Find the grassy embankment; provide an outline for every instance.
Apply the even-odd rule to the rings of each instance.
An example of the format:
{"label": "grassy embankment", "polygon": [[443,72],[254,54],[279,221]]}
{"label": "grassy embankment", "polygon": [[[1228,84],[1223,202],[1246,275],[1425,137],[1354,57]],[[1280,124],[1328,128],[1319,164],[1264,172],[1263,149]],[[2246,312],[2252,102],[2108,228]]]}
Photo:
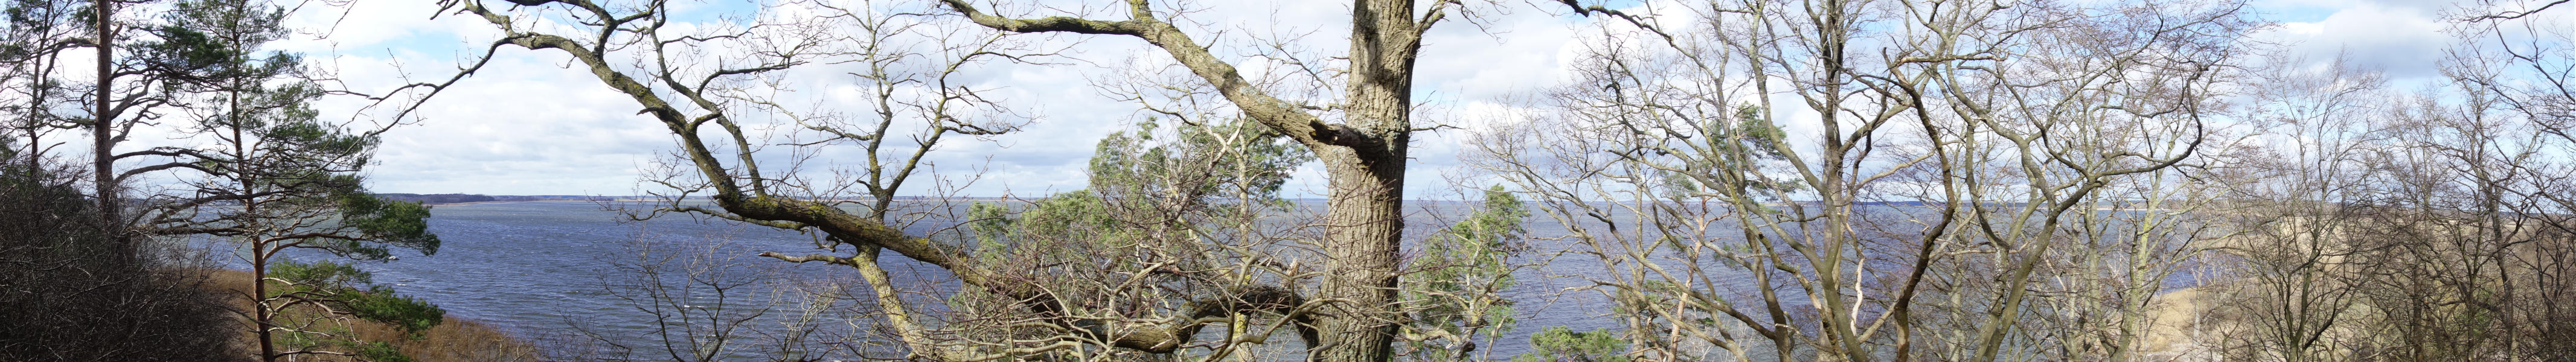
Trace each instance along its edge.
{"label": "grassy embankment", "polygon": [[[362,339],[370,341],[386,341],[396,346],[405,354],[423,362],[468,361],[535,361],[537,355],[534,345],[509,335],[490,325],[472,320],[458,318],[450,315],[441,324],[429,330],[419,339],[404,338],[399,330],[389,325],[360,321],[350,321],[341,316]],[[228,297],[234,308],[247,311],[251,309],[251,301],[246,298],[251,272],[236,270],[213,270],[208,284],[222,289],[218,292]],[[239,341],[249,353],[257,354],[257,342],[254,335],[245,330]],[[288,311],[290,319],[300,320],[319,312],[308,307]],[[300,361],[341,361],[352,360],[335,356],[314,356]]]}

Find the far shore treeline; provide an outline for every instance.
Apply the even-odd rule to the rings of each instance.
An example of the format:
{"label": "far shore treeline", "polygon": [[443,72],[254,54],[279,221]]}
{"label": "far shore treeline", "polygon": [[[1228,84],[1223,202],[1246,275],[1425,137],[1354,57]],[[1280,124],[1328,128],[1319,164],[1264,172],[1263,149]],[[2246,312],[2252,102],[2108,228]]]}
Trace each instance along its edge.
{"label": "far shore treeline", "polygon": [[390,200],[413,202],[432,205],[479,202],[540,201],[606,201],[616,199],[609,196],[560,195],[493,195],[471,194],[422,194],[400,193],[379,193],[375,196]]}

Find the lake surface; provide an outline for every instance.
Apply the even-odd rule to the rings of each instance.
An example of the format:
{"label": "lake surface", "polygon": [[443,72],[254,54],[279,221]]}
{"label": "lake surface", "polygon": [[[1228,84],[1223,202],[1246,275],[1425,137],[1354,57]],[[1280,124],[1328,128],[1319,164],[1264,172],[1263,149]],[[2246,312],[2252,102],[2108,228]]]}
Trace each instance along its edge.
{"label": "lake surface", "polygon": [[[617,265],[621,258],[633,256],[636,239],[683,245],[719,245],[713,252],[748,263],[782,267],[795,278],[818,279],[846,277],[846,267],[813,263],[793,265],[753,255],[766,250],[798,255],[818,252],[811,237],[786,230],[670,216],[647,222],[619,222],[625,217],[591,202],[503,202],[435,206],[431,226],[444,242],[436,255],[403,254],[399,261],[359,264],[376,274],[377,282],[440,305],[453,316],[488,322],[529,338],[558,338],[577,333],[575,326],[598,334],[632,336],[621,344],[658,347],[659,342],[646,337],[653,317],[605,290],[626,277]],[[1609,311],[1599,294],[1588,291],[1560,293],[1564,288],[1590,284],[1575,276],[1603,276],[1599,261],[1569,255],[1516,273],[1519,283],[1509,294],[1518,301],[1519,327],[1483,350],[1500,360],[1527,350],[1527,336],[1548,326],[1567,326],[1579,331],[1616,327],[1602,315]],[[1407,234],[1418,238],[1446,224],[1435,220],[1465,214],[1467,204],[1415,202],[1407,206],[1416,210]],[[886,266],[902,285],[907,280],[933,283],[947,276],[943,270],[886,253]],[[1558,235],[1564,230],[1542,215],[1528,219],[1533,234]],[[908,226],[906,231],[919,235],[947,227],[954,222],[926,220]],[[1565,245],[1543,240],[1532,240],[1539,253],[1565,249]],[[1271,339],[1294,344],[1293,333]],[[742,361],[761,351],[744,351]]]}
{"label": "lake surface", "polygon": [[[375,273],[377,282],[440,305],[453,316],[487,322],[534,341],[563,341],[598,334],[644,354],[638,360],[659,360],[660,339],[653,337],[654,317],[612,290],[634,291],[631,265],[638,259],[636,245],[698,250],[740,265],[775,269],[786,280],[862,287],[848,268],[820,263],[791,264],[756,256],[760,252],[845,254],[818,250],[812,237],[785,230],[669,215],[647,222],[620,222],[627,217],[591,202],[543,201],[441,205],[434,208],[431,227],[444,241],[437,255],[404,254],[397,262],[358,264]],[[1514,272],[1519,283],[1505,294],[1516,301],[1517,327],[1478,351],[1497,360],[1528,351],[1527,336],[1548,327],[1563,326],[1579,331],[1620,327],[1605,316],[1611,308],[1597,291],[1568,289],[1592,285],[1589,280],[1611,278],[1600,260],[1572,252],[1545,259],[1558,252],[1581,249],[1571,241],[1550,240],[1568,233],[1567,228],[1540,212],[1526,220],[1532,249],[1521,262],[1538,264]],[[924,292],[915,308],[931,308],[954,284],[944,270],[887,253],[884,263],[900,288]],[[1418,240],[1473,210],[1469,203],[1408,201],[1408,240]],[[1761,290],[1739,272],[1713,271],[1707,276],[1734,300]],[[926,235],[952,227],[955,221],[934,217],[920,217],[904,227],[909,234]],[[761,360],[778,353],[749,342],[733,347],[729,360]],[[756,305],[770,302],[766,289],[736,290],[733,304]],[[1784,302],[1797,309],[1805,298],[1794,285],[1774,285]],[[873,309],[863,303],[851,303],[825,319],[844,319]],[[750,321],[747,328],[773,327],[790,313],[778,312]],[[864,334],[878,327],[862,318],[857,324],[843,324],[842,333]],[[1273,336],[1274,350],[1297,345],[1293,332]],[[707,300],[684,300],[669,307],[696,308],[726,305]],[[2166,283],[2175,288],[2191,282],[2188,271],[2171,276]],[[1303,202],[1299,214],[1322,208],[1321,202]],[[304,259],[321,256],[304,252],[289,256]],[[1219,328],[1209,328],[1201,340],[1211,339]],[[878,350],[871,357],[900,357]],[[1603,228],[1588,221],[1586,227],[1598,233]],[[1628,218],[1614,209],[1613,219]]]}

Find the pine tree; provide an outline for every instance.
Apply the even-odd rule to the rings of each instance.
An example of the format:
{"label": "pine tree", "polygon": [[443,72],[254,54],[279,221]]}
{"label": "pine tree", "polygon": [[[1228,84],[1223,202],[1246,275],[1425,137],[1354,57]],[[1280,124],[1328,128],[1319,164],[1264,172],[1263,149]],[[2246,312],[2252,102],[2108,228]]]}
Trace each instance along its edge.
{"label": "pine tree", "polygon": [[[426,302],[394,295],[391,289],[371,284],[367,274],[348,263],[293,261],[282,256],[292,249],[320,250],[336,257],[362,261],[391,261],[397,248],[435,254],[440,240],[427,230],[428,208],[418,203],[387,200],[367,192],[358,173],[368,164],[383,129],[352,129],[324,119],[310,106],[324,94],[306,75],[303,59],[291,53],[263,50],[264,45],[292,34],[283,24],[286,9],[259,0],[181,0],[149,30],[155,40],[136,44],[135,61],[158,81],[158,91],[196,122],[188,130],[206,142],[201,147],[157,149],[190,161],[169,168],[195,170],[201,177],[184,178],[194,195],[173,203],[155,203],[154,231],[164,235],[206,235],[232,239],[261,280],[251,287],[259,306],[252,314],[265,361],[300,354],[354,354],[370,360],[402,360],[388,344],[355,340],[344,323],[313,323],[294,319],[347,317],[395,325],[415,334],[441,322],[444,312]],[[289,307],[320,304],[332,315],[310,315]]]}

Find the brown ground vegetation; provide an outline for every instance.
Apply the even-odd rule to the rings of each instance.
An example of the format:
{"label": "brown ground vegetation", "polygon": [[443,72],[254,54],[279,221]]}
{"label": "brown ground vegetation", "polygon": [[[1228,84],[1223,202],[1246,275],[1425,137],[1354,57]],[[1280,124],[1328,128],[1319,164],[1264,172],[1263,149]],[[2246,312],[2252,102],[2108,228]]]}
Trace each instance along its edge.
{"label": "brown ground vegetation", "polygon": [[[435,362],[536,361],[538,354],[533,344],[512,336],[490,324],[450,315],[439,325],[429,330],[419,339],[404,338],[393,326],[338,317],[345,321],[353,321],[352,328],[362,339],[370,341],[386,341],[398,347],[404,354],[423,362]],[[251,276],[250,272],[235,270],[213,270],[208,285],[217,288],[229,301],[233,307],[248,310],[251,306],[244,290]],[[254,337],[247,331],[243,331],[238,343],[255,348],[244,348],[256,354]],[[335,356],[324,356],[306,361],[344,361],[353,360]],[[304,310],[307,316],[315,311]]]}

